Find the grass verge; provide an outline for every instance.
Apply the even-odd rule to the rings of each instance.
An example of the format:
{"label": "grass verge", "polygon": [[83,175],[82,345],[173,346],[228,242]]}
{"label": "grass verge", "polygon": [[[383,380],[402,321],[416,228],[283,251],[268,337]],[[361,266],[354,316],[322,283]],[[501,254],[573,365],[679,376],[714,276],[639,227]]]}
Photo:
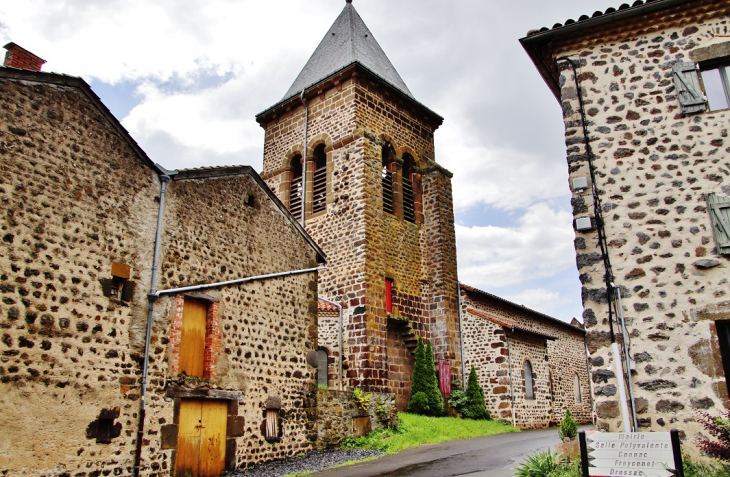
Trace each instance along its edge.
{"label": "grass verge", "polygon": [[399,413],[400,425],[397,431],[391,430],[377,430],[357,439],[347,438],[343,443],[343,448],[360,448],[384,451],[389,454],[393,454],[409,448],[421,445],[490,435],[511,432],[519,432],[519,429],[501,422],[493,421],[462,419],[451,417],[429,417],[405,413]]}

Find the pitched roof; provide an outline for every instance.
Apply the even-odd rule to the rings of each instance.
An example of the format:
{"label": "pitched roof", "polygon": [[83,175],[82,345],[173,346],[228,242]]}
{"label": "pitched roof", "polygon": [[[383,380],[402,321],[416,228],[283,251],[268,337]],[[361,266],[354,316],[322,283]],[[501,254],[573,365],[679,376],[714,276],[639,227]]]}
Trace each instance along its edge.
{"label": "pitched roof", "polygon": [[485,319],[496,324],[507,328],[511,328],[522,332],[535,335],[551,340],[557,340],[557,337],[528,326],[524,325],[512,320],[503,317],[499,317],[471,308],[467,308],[467,312],[474,315]]}
{"label": "pitched roof", "polygon": [[527,32],[527,35],[519,40],[521,44],[530,57],[558,101],[560,101],[560,88],[558,84],[558,75],[552,63],[553,59],[547,56],[544,47],[552,40],[557,37],[561,37],[582,30],[608,24],[620,26],[628,19],[656,11],[678,6],[696,0],[636,0],[630,5],[624,2],[618,9],[611,7],[602,12],[597,10],[590,16],[585,14],[580,16],[577,20],[569,19],[562,23],[556,23],[551,28],[545,27]]}
{"label": "pitched roof", "polygon": [[519,309],[541,319],[545,319],[554,324],[579,332],[586,333],[583,328],[574,326],[571,324],[545,314],[515,303],[498,296],[461,283],[459,283],[460,289],[468,293],[473,293]]}
{"label": "pitched roof", "polygon": [[399,91],[413,99],[413,96],[404,82],[351,3],[346,3],[345,7],[333,24],[285,95],[282,100],[286,100],[349,65],[358,62],[373,72]]}
{"label": "pitched roof", "polygon": [[339,311],[338,307],[319,298],[318,303],[318,311],[323,312],[333,312],[337,313]]}

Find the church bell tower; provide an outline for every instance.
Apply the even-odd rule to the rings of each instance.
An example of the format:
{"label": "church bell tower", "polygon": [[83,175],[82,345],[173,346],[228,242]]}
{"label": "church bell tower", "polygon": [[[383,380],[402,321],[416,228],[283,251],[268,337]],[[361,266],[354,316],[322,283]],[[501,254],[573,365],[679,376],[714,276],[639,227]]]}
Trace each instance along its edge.
{"label": "church bell tower", "polygon": [[367,390],[396,393],[398,408],[404,410],[408,403],[415,345],[419,336],[432,342],[436,360],[448,360],[452,373],[460,377],[461,359],[459,340],[456,253],[450,173],[435,162],[434,133],[444,119],[416,100],[349,0],[283,98],[255,118],[265,130],[264,165],[262,177],[328,256],[328,268],[319,274],[319,296],[342,306],[342,326],[337,308],[320,301],[319,345],[328,362],[327,377],[319,376],[332,388],[360,386]]}

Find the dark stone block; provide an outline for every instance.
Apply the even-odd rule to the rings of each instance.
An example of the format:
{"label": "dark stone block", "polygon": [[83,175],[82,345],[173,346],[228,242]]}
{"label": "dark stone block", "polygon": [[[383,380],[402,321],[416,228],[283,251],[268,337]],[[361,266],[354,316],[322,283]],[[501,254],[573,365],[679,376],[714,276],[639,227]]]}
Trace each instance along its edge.
{"label": "dark stone block", "polygon": [[174,424],[170,424],[161,426],[160,434],[161,438],[161,449],[176,449],[178,441],[178,425]]}
{"label": "dark stone block", "polygon": [[704,397],[706,398],[693,399],[695,398],[690,399],[690,405],[693,409],[697,409],[704,410],[714,407],[715,403],[710,397]]}
{"label": "dark stone block", "polygon": [[616,386],[612,384],[611,384],[604,386],[595,388],[595,395],[598,396],[603,396],[608,397],[613,396],[616,394],[617,390]]}
{"label": "dark stone block", "polygon": [[638,382],[637,384],[639,387],[648,391],[654,391],[666,389],[672,389],[677,387],[676,383],[672,381],[661,379],[656,379],[654,380]]}
{"label": "dark stone block", "polygon": [[686,407],[678,401],[662,399],[657,402],[655,408],[657,412],[666,413],[670,412],[675,413],[678,411],[682,410]]}
{"label": "dark stone block", "polygon": [[642,414],[647,412],[648,410],[648,400],[645,398],[640,398],[642,397],[638,398],[635,398],[634,403],[635,409],[637,414]]}
{"label": "dark stone block", "polygon": [[615,373],[612,371],[603,369],[599,369],[592,372],[592,381],[597,384],[602,383],[607,383],[608,379],[612,379],[616,377]]}
{"label": "dark stone block", "polygon": [[227,429],[228,437],[240,437],[244,436],[245,432],[245,420],[244,416],[229,416],[228,419]]}
{"label": "dark stone block", "polygon": [[618,401],[605,401],[597,403],[596,408],[597,414],[599,418],[607,419],[612,418],[617,418],[620,414],[619,404]]}
{"label": "dark stone block", "polygon": [[600,356],[594,356],[596,357],[591,357],[591,365],[595,367],[600,367],[604,366],[605,362],[604,358]]}
{"label": "dark stone block", "polygon": [[641,352],[639,353],[635,353],[633,357],[634,361],[638,363],[652,361],[652,357],[649,353],[645,352]]}

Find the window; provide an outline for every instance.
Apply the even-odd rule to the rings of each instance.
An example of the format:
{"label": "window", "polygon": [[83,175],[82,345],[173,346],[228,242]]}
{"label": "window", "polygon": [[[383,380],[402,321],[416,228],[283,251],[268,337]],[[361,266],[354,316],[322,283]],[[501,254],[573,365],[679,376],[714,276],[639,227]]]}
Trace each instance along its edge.
{"label": "window", "polygon": [[534,400],[534,391],[533,374],[532,367],[530,361],[525,361],[524,368],[525,395],[527,400]]}
{"label": "window", "polygon": [[393,150],[392,146],[389,145],[382,150],[382,161],[383,165],[382,170],[383,207],[383,211],[390,214],[395,214],[394,190],[393,173],[395,153]]}
{"label": "window", "polygon": [[218,358],[220,354],[222,339],[218,298],[200,293],[190,293],[177,295],[170,327],[170,344],[172,348],[172,354],[170,362],[170,374],[175,375],[184,375],[213,379],[217,373]]}
{"label": "window", "polygon": [[702,81],[709,105],[711,111],[730,108],[730,80],[728,76],[728,68],[730,68],[730,63],[723,63],[702,67],[701,72]]}
{"label": "window", "polygon": [[317,213],[326,209],[327,183],[327,158],[324,144],[321,144],[314,149],[314,169],[313,176],[312,205],[312,213]]}
{"label": "window", "polygon": [[403,210],[404,220],[411,223],[416,223],[415,215],[416,216],[415,204],[416,194],[414,182],[414,173],[415,165],[413,157],[407,153],[402,156],[404,161],[402,178]]}
{"label": "window", "polygon": [[580,380],[579,376],[576,372],[574,376],[574,380],[575,402],[577,403],[581,403],[582,401],[581,391],[580,386]]}
{"label": "window", "polygon": [[393,313],[393,279],[385,279],[385,291],[386,313],[389,315]]}
{"label": "window", "polygon": [[289,200],[289,210],[297,220],[301,220],[302,206],[302,156],[297,154],[291,161]]}
{"label": "window", "polygon": [[265,403],[265,407],[264,420],[261,426],[261,430],[266,441],[270,443],[279,442],[282,434],[281,423],[279,418],[282,407],[281,398],[278,396],[269,396]]}
{"label": "window", "polygon": [[707,200],[714,237],[718,254],[730,254],[730,198],[715,194],[708,194]]}
{"label": "window", "polygon": [[328,378],[328,354],[326,350],[321,347],[317,352],[318,361],[317,372],[317,377],[318,385],[323,386],[328,386],[329,383]]}

